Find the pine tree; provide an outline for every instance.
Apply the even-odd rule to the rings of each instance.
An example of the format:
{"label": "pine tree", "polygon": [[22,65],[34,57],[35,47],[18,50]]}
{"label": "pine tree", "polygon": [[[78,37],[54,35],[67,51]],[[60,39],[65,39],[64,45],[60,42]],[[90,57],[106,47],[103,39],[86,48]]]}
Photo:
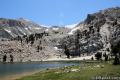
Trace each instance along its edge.
{"label": "pine tree", "polygon": [[93,56],[92,55],[91,60],[94,60]]}
{"label": "pine tree", "polygon": [[120,61],[117,55],[116,54],[113,64],[116,65],[120,64]]}
{"label": "pine tree", "polygon": [[3,57],[3,62],[6,62],[7,56],[5,54]]}
{"label": "pine tree", "polygon": [[78,29],[75,36],[75,52],[79,57],[80,55],[80,45],[79,41],[80,37],[81,37],[80,32]]}
{"label": "pine tree", "polygon": [[95,54],[96,59],[99,60],[102,58],[102,53],[101,52],[97,52],[97,54]]}
{"label": "pine tree", "polygon": [[67,58],[70,58],[70,54],[69,50],[65,44],[64,50],[65,49],[64,53],[66,54]]}
{"label": "pine tree", "polygon": [[105,53],[103,56],[105,57],[105,61],[108,61],[108,55]]}
{"label": "pine tree", "polygon": [[37,47],[37,51],[35,52],[39,52],[40,48],[39,44]]}
{"label": "pine tree", "polygon": [[13,62],[13,55],[10,55],[10,62]]}

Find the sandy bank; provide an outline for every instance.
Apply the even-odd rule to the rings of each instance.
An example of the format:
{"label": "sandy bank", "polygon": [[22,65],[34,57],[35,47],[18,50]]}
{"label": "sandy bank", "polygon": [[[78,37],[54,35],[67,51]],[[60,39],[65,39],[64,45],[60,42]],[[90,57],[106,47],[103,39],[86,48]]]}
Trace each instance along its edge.
{"label": "sandy bank", "polygon": [[92,56],[88,56],[78,57],[67,59],[69,58],[57,58],[55,57],[45,60],[42,61],[74,61],[79,60],[77,61],[82,60],[91,60],[92,57],[94,57],[94,55],[90,55]]}

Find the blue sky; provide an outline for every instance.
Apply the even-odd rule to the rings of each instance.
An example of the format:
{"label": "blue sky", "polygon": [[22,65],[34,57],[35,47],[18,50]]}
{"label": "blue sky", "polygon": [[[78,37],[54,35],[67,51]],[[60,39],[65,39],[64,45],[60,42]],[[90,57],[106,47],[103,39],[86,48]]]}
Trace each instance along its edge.
{"label": "blue sky", "polygon": [[14,19],[22,17],[28,19],[29,19],[39,24],[48,25],[62,25],[73,24],[82,21],[86,18],[87,14],[94,13],[94,12],[98,12],[100,10],[112,7],[116,7],[116,6],[120,7],[120,0],[0,0],[0,17],[5,18],[14,18]]}

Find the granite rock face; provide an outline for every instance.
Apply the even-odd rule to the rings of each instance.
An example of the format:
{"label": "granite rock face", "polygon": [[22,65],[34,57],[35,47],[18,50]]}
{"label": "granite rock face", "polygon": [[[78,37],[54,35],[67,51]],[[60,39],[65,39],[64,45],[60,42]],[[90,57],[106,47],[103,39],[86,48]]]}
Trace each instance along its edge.
{"label": "granite rock face", "polygon": [[119,35],[120,37],[120,8],[118,7],[114,8],[111,8],[104,10],[99,11],[99,12],[92,14],[88,14],[87,18],[85,19],[86,20],[80,23],[75,27],[67,34],[69,34],[68,37],[66,37],[62,40],[60,42],[63,46],[66,45],[67,45],[70,50],[72,56],[73,55],[78,55],[75,50],[77,50],[74,48],[76,48],[75,44],[76,40],[76,35],[79,34],[79,43],[78,43],[80,51],[78,52],[82,55],[90,55],[94,54],[99,51],[103,53],[110,53],[111,49],[111,45],[113,46],[117,45],[120,40]]}

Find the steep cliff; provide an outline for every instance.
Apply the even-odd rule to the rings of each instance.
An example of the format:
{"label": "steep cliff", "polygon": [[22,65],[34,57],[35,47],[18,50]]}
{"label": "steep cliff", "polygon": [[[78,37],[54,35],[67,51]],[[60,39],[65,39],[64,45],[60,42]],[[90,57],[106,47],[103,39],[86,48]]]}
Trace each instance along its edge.
{"label": "steep cliff", "polygon": [[[117,45],[120,40],[119,35],[120,37],[120,8],[118,7],[114,8],[110,8],[105,10],[102,10],[96,13],[92,14],[88,14],[87,18],[85,19],[86,20],[80,23],[75,27],[68,33],[68,37],[66,37],[61,41],[60,42],[60,43],[62,47],[60,48],[64,48],[64,45],[67,45],[70,50],[71,55],[77,55],[81,54],[81,56],[84,55],[91,55],[99,51],[103,53],[110,53],[111,49],[111,46],[113,46]],[[76,44],[76,39],[78,35],[79,43]],[[76,46],[79,46],[79,49],[76,53]]]}

